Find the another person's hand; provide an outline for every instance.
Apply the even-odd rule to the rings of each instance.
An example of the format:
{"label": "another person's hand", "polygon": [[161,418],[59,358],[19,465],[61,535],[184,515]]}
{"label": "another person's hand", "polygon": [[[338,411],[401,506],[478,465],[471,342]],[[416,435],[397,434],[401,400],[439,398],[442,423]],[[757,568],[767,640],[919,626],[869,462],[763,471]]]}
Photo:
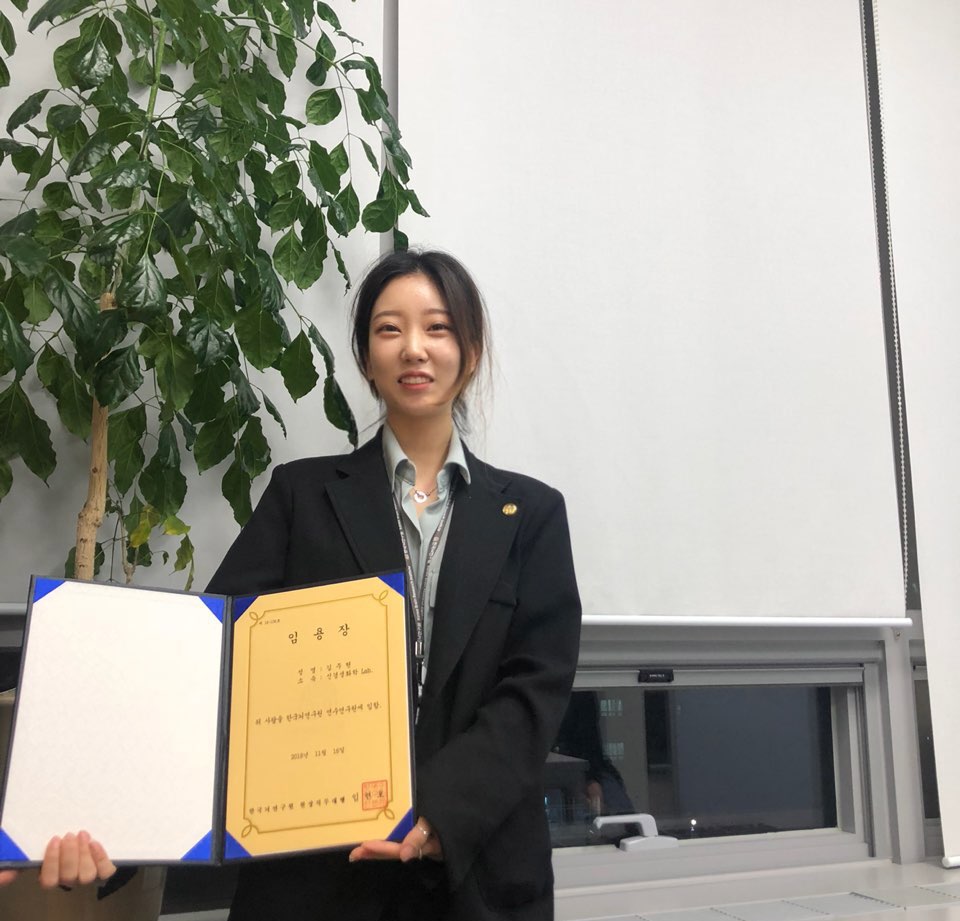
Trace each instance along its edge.
{"label": "another person's hand", "polygon": [[18,876],[18,871],[14,870],[0,870],[0,886],[6,885],[12,882]]}
{"label": "another person's hand", "polygon": [[116,868],[107,855],[102,845],[91,839],[89,832],[81,831],[77,834],[69,833],[61,837],[55,837],[48,843],[39,875],[40,885],[46,888],[90,883],[96,880],[104,880],[116,873]]}
{"label": "another person's hand", "polygon": [[443,853],[439,839],[426,819],[421,817],[400,843],[382,840],[363,842],[351,851],[349,861],[370,859],[377,860],[399,860],[403,862],[419,859],[443,860]]}

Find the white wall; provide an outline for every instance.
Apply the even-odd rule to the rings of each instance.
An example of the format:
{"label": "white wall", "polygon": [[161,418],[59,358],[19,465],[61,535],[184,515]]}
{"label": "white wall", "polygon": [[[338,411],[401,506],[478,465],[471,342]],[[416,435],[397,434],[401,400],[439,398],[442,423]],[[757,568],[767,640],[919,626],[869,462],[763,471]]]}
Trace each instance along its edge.
{"label": "white wall", "polygon": [[960,274],[957,269],[960,246],[960,184],[956,157],[960,146],[960,61],[960,7],[946,0],[881,0],[877,12],[891,217],[910,439],[924,633],[945,854],[960,865],[960,792],[955,781],[960,774],[960,684],[956,664],[960,646],[960,348]]}

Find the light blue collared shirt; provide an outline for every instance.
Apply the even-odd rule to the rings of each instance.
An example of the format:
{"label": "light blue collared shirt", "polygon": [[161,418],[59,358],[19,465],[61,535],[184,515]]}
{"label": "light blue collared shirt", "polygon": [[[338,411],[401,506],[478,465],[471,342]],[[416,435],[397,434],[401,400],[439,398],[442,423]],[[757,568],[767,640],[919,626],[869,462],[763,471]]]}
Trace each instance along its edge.
{"label": "light blue collared shirt", "polygon": [[441,519],[449,491],[456,486],[456,473],[469,485],[470,477],[462,442],[455,427],[453,431],[445,462],[437,477],[436,495],[430,503],[425,505],[419,518],[416,511],[417,506],[411,493],[416,480],[416,467],[406,455],[388,424],[384,424],[382,441],[386,470],[391,482],[393,493],[401,507],[403,524],[423,615],[425,666],[429,654],[438,579],[453,512],[449,514],[425,583],[424,570],[428,548]]}

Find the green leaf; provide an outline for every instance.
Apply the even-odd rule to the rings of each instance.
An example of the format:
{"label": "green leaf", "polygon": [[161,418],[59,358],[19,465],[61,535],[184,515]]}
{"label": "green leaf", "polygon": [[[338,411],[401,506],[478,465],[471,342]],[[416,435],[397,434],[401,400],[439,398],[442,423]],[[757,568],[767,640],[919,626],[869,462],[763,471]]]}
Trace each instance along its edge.
{"label": "green leaf", "polygon": [[379,175],[380,173],[380,166],[379,161],[369,144],[365,140],[360,139],[361,144],[368,161],[375,172]]}
{"label": "green leaf", "polygon": [[139,488],[146,502],[154,507],[162,518],[175,514],[182,507],[187,487],[186,480],[180,469],[180,454],[175,432],[172,426],[168,424],[162,427],[159,434],[157,450],[140,475]]}
{"label": "green leaf", "polygon": [[264,405],[267,411],[280,427],[285,438],[287,437],[287,430],[285,424],[279,411],[275,405],[264,392],[263,397]]}
{"label": "green leaf", "polygon": [[278,34],[276,37],[276,48],[277,60],[281,70],[285,76],[290,80],[295,70],[298,56],[296,44],[292,38]]}
{"label": "green leaf", "polygon": [[235,322],[236,336],[245,355],[257,369],[262,370],[272,365],[282,350],[282,330],[277,320],[271,312],[256,306],[245,308],[238,313]]}
{"label": "green leaf", "polygon": [[224,397],[223,388],[228,379],[228,374],[222,364],[201,370],[196,377],[194,388],[188,401],[184,408],[184,414],[194,423],[200,423],[210,421],[220,414],[224,405]]}
{"label": "green leaf", "polygon": [[76,203],[68,183],[56,181],[47,184],[43,189],[42,196],[45,204],[50,208],[57,211],[64,211],[76,206]]}
{"label": "green leaf", "polygon": [[66,357],[52,349],[49,345],[45,345],[37,361],[37,372],[42,384],[55,398],[59,416],[67,430],[83,440],[89,437],[91,428],[92,401],[84,386],[74,371]]}
{"label": "green leaf", "polygon": [[205,423],[199,430],[193,450],[197,468],[200,473],[217,465],[233,451],[235,446],[236,414],[228,413]]}
{"label": "green leaf", "polygon": [[7,495],[12,485],[12,471],[9,464],[4,458],[0,457],[0,499]]}
{"label": "green leaf", "polygon": [[81,106],[61,104],[50,107],[47,113],[46,122],[49,131],[58,134],[71,128],[81,120],[83,111]]}
{"label": "green leaf", "polygon": [[310,342],[306,334],[302,331],[283,352],[277,364],[287,390],[295,402],[314,389],[319,379],[313,360]]}
{"label": "green leaf", "polygon": [[56,455],[53,448],[48,424],[36,414],[26,394],[18,382],[13,382],[0,395],[0,453],[7,456],[19,455],[29,470],[45,482],[56,468]]}
{"label": "green leaf", "polygon": [[363,210],[361,217],[362,223],[365,229],[372,232],[386,232],[392,229],[399,215],[394,200],[377,199],[366,206]]}
{"label": "green leaf", "polygon": [[93,185],[98,188],[118,187],[128,189],[141,188],[146,185],[150,167],[148,163],[139,161],[121,163],[115,167],[98,174]]}
{"label": "green leaf", "polygon": [[340,142],[337,146],[330,151],[330,160],[335,170],[342,176],[349,170],[349,159],[343,142]]}
{"label": "green leaf", "polygon": [[240,437],[237,447],[237,456],[244,471],[252,479],[264,472],[269,467],[271,456],[269,446],[263,434],[261,420],[254,416],[248,420]]}
{"label": "green leaf", "polygon": [[[10,75],[9,70],[4,60],[0,57],[0,88],[7,88],[10,84]],[[2,156],[0,156],[0,162],[2,162]]]}
{"label": "green leaf", "polygon": [[356,226],[360,217],[360,206],[358,197],[353,187],[352,183],[348,183],[334,200],[338,208],[328,210],[328,216],[331,226],[342,236],[347,236]]}
{"label": "green leaf", "polygon": [[146,432],[146,410],[142,404],[127,410],[112,413],[109,418],[108,431],[108,458],[114,465],[113,482],[121,495],[125,495],[133,484],[137,476],[144,466],[145,457],[141,444]]}
{"label": "green leaf", "polygon": [[334,377],[328,376],[324,383],[324,409],[327,419],[337,428],[347,433],[351,444],[356,448],[358,441],[358,433],[354,416],[337,382]]}
{"label": "green leaf", "polygon": [[397,227],[394,227],[392,234],[393,240],[393,247],[394,251],[401,252],[405,251],[409,249],[409,239],[407,235]]}
{"label": "green leaf", "polygon": [[16,39],[13,27],[6,15],[0,12],[0,44],[8,56],[12,55],[16,48]]}
{"label": "green leaf", "polygon": [[99,312],[93,323],[93,332],[84,342],[83,355],[84,359],[93,362],[103,357],[122,341],[126,336],[128,329],[126,313],[123,309],[112,309]]}
{"label": "green leaf", "polygon": [[194,108],[183,105],[178,109],[176,117],[177,123],[184,136],[188,141],[195,142],[204,138],[214,131],[218,126],[217,120],[209,108],[205,106]]}
{"label": "green leaf", "polygon": [[177,412],[176,418],[181,428],[183,434],[185,446],[188,451],[192,451],[192,449],[197,437],[197,429],[189,419],[181,412]]}
{"label": "green leaf", "polygon": [[310,64],[305,73],[305,77],[309,83],[315,86],[322,87],[326,81],[331,62],[318,54],[314,61]]}
{"label": "green leaf", "polygon": [[75,11],[85,7],[90,0],[47,0],[31,18],[28,25],[28,31],[33,32],[37,26],[44,22],[52,23],[56,17],[69,18]]}
{"label": "green leaf", "polygon": [[332,26],[334,29],[339,30],[342,28],[336,13],[327,3],[318,0],[316,5],[318,16]]}
{"label": "green leaf", "polygon": [[338,89],[321,89],[312,93],[307,100],[305,110],[307,122],[318,125],[326,125],[335,119],[340,113],[342,109],[342,103]]}
{"label": "green leaf", "polygon": [[31,233],[36,227],[38,220],[38,215],[36,209],[30,209],[20,213],[0,226],[0,238],[8,236],[27,235]]}
{"label": "green leaf", "polygon": [[206,368],[216,363],[229,353],[232,338],[211,316],[205,313],[197,313],[190,317],[184,329],[184,335],[186,343],[196,358],[198,368]]}
{"label": "green leaf", "polygon": [[40,155],[36,148],[29,146],[23,146],[16,152],[11,155],[10,160],[16,171],[21,174],[29,174],[32,170],[39,159]]}
{"label": "green leaf", "polygon": [[334,374],[335,366],[334,356],[328,344],[314,324],[308,321],[307,324],[307,332],[311,340],[322,358],[324,363],[326,376],[329,377]]}
{"label": "green leaf", "polygon": [[233,123],[225,126],[210,134],[207,139],[207,143],[218,155],[221,159],[228,163],[233,163],[243,158],[250,150],[256,139],[254,127],[247,123]]}
{"label": "green leaf", "polygon": [[113,60],[104,42],[98,37],[83,45],[69,63],[70,70],[78,85],[85,89],[101,85],[111,73],[113,66]]}
{"label": "green leaf", "polygon": [[270,177],[270,181],[277,196],[282,196],[286,193],[299,187],[300,179],[300,169],[298,163],[294,161],[290,161],[279,165]]}
{"label": "green leaf", "polygon": [[52,168],[54,143],[52,139],[46,146],[43,152],[32,168],[27,182],[25,186],[25,191],[32,191],[40,180],[46,177]]}
{"label": "green leaf", "polygon": [[234,386],[234,401],[238,415],[243,418],[258,412],[260,404],[250,384],[239,365],[233,365],[230,369],[230,379]]}
{"label": "green leaf", "polygon": [[145,252],[139,261],[124,272],[117,294],[119,304],[129,309],[146,314],[163,312],[166,302],[166,282],[149,252]]}
{"label": "green leaf", "polygon": [[92,332],[98,311],[93,300],[79,288],[57,271],[52,271],[45,276],[45,290],[48,297],[63,318],[65,331],[75,343],[83,336],[89,337]]}
{"label": "green leaf", "polygon": [[8,134],[12,134],[16,128],[26,123],[37,115],[41,110],[42,103],[49,91],[45,89],[32,94],[22,103],[15,109],[8,119],[6,127]]}
{"label": "green leaf", "polygon": [[110,140],[97,132],[87,141],[81,147],[71,159],[66,170],[66,177],[70,178],[91,170],[109,154],[113,146]]}
{"label": "green leaf", "polygon": [[184,587],[184,591],[190,591],[193,583],[195,574],[194,555],[194,548],[188,536],[185,534],[177,550],[174,567],[174,571],[179,571],[188,570],[187,580]]}
{"label": "green leaf", "polygon": [[158,385],[165,400],[177,410],[183,409],[191,395],[196,367],[196,360],[193,353],[188,346],[174,336],[168,334],[160,340],[160,348],[155,357],[155,363]]}
{"label": "green leaf", "polygon": [[10,314],[5,304],[0,304],[0,348],[11,362],[16,371],[16,378],[20,379],[33,364],[33,351],[19,324]]}
{"label": "green leaf", "polygon": [[299,190],[297,194],[288,194],[279,199],[269,210],[266,220],[271,229],[275,231],[289,227],[297,220],[303,197]]}
{"label": "green leaf", "polygon": [[28,322],[32,324],[41,323],[51,315],[53,306],[47,297],[38,278],[32,278],[23,286],[24,304],[28,314]]}
{"label": "green leaf", "polygon": [[128,540],[131,547],[136,548],[144,546],[147,542],[155,526],[160,523],[161,515],[155,508],[148,504],[140,508],[139,517],[136,526],[131,530]]}
{"label": "green leaf", "polygon": [[274,250],[273,256],[274,264],[278,272],[287,282],[294,281],[297,266],[303,252],[303,248],[295,232],[292,228],[279,240]]}
{"label": "green leaf", "polygon": [[15,237],[0,238],[0,254],[5,255],[26,277],[32,277],[41,273],[47,265],[47,261],[50,257],[49,251],[29,237],[23,235]]}
{"label": "green leaf", "polygon": [[252,514],[252,508],[250,500],[250,492],[251,480],[236,458],[224,474],[221,484],[222,493],[230,504],[233,511],[235,520],[241,525],[245,524]]}
{"label": "green leaf", "polygon": [[335,194],[339,191],[340,183],[340,176],[328,152],[317,142],[311,141],[309,147],[309,162],[310,168],[308,176],[319,191]]}
{"label": "green leaf", "polygon": [[312,208],[304,225],[302,242],[303,246],[303,252],[297,264],[294,279],[298,287],[305,290],[315,283],[322,274],[327,251],[328,241],[322,215],[317,207],[311,206]]}
{"label": "green leaf", "polygon": [[333,249],[335,260],[338,270],[345,282],[345,292],[350,290],[352,284],[350,276],[345,264],[343,257],[339,249],[334,246]]}
{"label": "green leaf", "polygon": [[93,381],[94,393],[101,406],[117,406],[138,389],[144,381],[138,355],[135,346],[131,345],[114,351],[98,362],[94,370]]}

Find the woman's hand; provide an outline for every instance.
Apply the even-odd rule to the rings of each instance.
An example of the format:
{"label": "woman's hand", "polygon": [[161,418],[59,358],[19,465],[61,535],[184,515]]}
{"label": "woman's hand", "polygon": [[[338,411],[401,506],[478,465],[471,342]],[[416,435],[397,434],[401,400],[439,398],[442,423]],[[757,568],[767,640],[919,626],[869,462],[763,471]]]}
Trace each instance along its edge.
{"label": "woman's hand", "polygon": [[[62,837],[54,837],[48,843],[39,875],[40,885],[45,888],[91,883],[96,880],[105,880],[117,871],[101,844],[92,840],[88,832],[81,831],[77,834],[69,833]],[[10,884],[17,878],[19,870],[2,870],[0,874],[0,886]]]}
{"label": "woman's hand", "polygon": [[362,843],[352,850],[348,858],[351,862],[364,859],[381,860],[399,860],[403,862],[427,858],[440,861],[444,857],[439,839],[426,819],[421,817],[400,843],[379,840]]}
{"label": "woman's hand", "polygon": [[89,832],[81,831],[77,834],[69,833],[62,837],[55,837],[48,843],[39,875],[40,885],[46,888],[90,883],[96,880],[104,880],[116,873],[116,868],[101,845],[91,839]]}

